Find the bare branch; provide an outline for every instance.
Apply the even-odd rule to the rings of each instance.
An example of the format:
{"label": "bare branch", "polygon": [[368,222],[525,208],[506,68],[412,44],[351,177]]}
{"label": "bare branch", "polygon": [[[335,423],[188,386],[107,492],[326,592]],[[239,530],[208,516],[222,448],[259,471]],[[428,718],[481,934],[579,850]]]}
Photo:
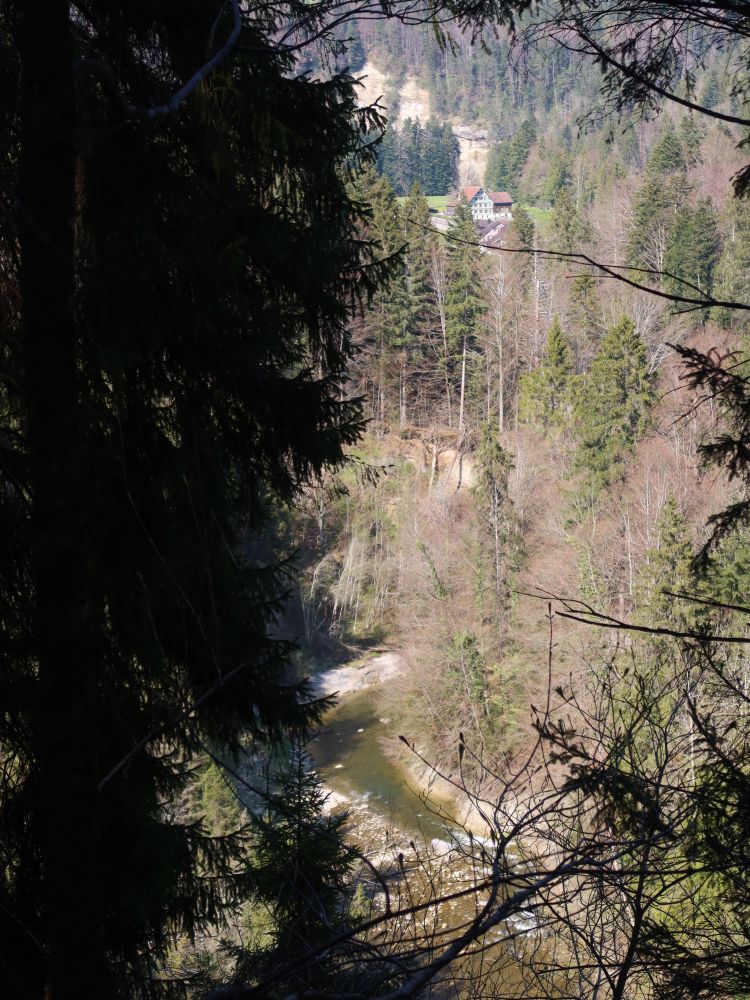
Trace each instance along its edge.
{"label": "bare branch", "polygon": [[235,47],[241,31],[241,20],[239,0],[232,0],[233,24],[232,31],[223,46],[205,63],[198,69],[182,87],[178,89],[166,103],[160,105],[146,106],[134,105],[127,100],[109,67],[97,60],[83,57],[75,62],[76,72],[85,72],[94,77],[104,84],[113,102],[121,111],[125,117],[153,121],[176,112],[201,82],[223,63]]}
{"label": "bare branch", "polygon": [[[606,264],[580,252],[568,252],[535,248],[497,246],[476,241],[465,240],[448,232],[442,234],[444,238],[452,242],[476,247],[491,252],[503,254],[519,254],[527,256],[536,255],[545,259],[575,262],[600,271],[602,273],[593,277],[610,277],[637,290],[675,303],[687,305],[691,308],[685,311],[713,308],[721,308],[740,311],[750,311],[750,304],[741,302],[720,300],[704,294],[702,298],[692,298],[664,291],[629,278],[624,272],[641,274],[660,279],[667,278],[700,292],[699,288],[691,283],[668,272],[627,265]],[[406,218],[406,222],[422,229],[429,228],[413,219]]]}

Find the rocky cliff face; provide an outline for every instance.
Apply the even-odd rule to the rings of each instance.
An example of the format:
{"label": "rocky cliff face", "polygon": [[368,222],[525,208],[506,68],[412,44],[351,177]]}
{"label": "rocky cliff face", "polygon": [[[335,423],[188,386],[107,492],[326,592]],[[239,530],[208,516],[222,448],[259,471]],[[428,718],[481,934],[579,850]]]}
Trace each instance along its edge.
{"label": "rocky cliff face", "polygon": [[[385,107],[387,116],[397,129],[407,118],[426,122],[432,114],[429,92],[418,84],[416,77],[408,75],[400,86],[369,59],[358,75],[360,82],[359,105],[373,104],[378,98]],[[490,145],[487,129],[466,125],[456,119],[451,119],[450,123],[460,145],[459,186],[482,184]],[[387,108],[387,94],[398,92],[398,107]]]}
{"label": "rocky cliff face", "polygon": [[453,130],[459,142],[460,147],[459,184],[465,186],[476,184],[482,185],[484,177],[490,145],[488,130],[465,125],[452,121]]}

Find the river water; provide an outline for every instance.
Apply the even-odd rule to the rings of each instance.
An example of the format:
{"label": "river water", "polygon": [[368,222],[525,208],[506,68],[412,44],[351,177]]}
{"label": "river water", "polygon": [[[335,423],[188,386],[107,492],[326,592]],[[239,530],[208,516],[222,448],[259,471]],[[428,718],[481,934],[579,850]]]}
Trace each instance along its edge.
{"label": "river water", "polygon": [[326,715],[322,728],[308,747],[325,785],[348,801],[360,825],[363,812],[370,812],[382,825],[423,841],[444,840],[449,839],[449,828],[437,813],[446,814],[446,804],[425,798],[407,776],[406,770],[389,757],[383,746],[384,738],[393,737],[393,732],[387,721],[382,721],[374,704],[374,692],[371,687],[344,694],[339,704]]}
{"label": "river water", "polygon": [[[428,894],[436,891],[435,879],[441,886],[437,893],[460,890],[483,874],[481,865],[473,870],[466,857],[449,850],[449,845],[465,839],[465,835],[450,819],[450,806],[443,802],[431,801],[409,780],[406,767],[397,763],[384,747],[385,741],[392,742],[394,733],[388,721],[380,718],[376,703],[378,695],[372,687],[342,694],[340,703],[326,715],[323,727],[308,747],[314,763],[326,786],[349,811],[352,838],[360,849],[374,857],[404,849],[414,860],[407,844],[413,839],[426,867],[417,870],[418,883],[411,881],[411,890],[418,894],[430,883]],[[523,996],[523,991],[512,949],[503,943],[512,927],[530,929],[534,925],[519,917],[495,928],[485,942],[500,945],[500,952],[486,952],[487,971],[478,978],[470,973],[478,971],[463,958],[452,971],[468,976],[467,985],[493,981],[507,988],[510,996]],[[426,917],[425,931],[431,920],[431,930],[445,932],[473,918],[485,898],[483,894],[439,906]],[[446,996],[465,998],[474,992],[459,983],[446,990]],[[492,973],[490,968],[495,962],[499,971]],[[449,976],[442,984],[447,988]]]}

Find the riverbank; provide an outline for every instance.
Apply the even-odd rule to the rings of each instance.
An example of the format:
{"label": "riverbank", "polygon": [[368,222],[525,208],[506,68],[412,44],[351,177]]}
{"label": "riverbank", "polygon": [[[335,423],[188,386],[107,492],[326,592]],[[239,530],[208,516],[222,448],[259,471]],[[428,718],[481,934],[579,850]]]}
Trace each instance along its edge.
{"label": "riverbank", "polygon": [[323,726],[311,745],[311,751],[329,794],[328,807],[331,812],[346,808],[350,815],[352,832],[356,836],[362,834],[371,845],[396,832],[399,840],[414,838],[423,842],[444,841],[451,831],[464,831],[480,837],[487,835],[487,828],[467,795],[407,750],[391,726],[391,719],[381,717],[377,689],[405,671],[404,658],[392,650],[362,661],[320,672],[311,678],[317,696],[336,695],[338,704],[326,715]]}
{"label": "riverbank", "polygon": [[384,683],[400,675],[404,669],[404,662],[399,653],[390,651],[383,653],[366,660],[349,665],[333,668],[315,674],[310,678],[314,694],[318,697],[347,694]]}

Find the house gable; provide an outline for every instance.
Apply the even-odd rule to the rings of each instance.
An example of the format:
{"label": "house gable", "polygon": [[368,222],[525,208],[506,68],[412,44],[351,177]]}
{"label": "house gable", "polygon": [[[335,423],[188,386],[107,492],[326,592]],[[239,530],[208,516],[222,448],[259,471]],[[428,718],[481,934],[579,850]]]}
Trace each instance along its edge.
{"label": "house gable", "polygon": [[507,192],[489,192],[480,186],[469,186],[462,189],[461,194],[470,207],[474,220],[478,222],[512,218],[512,199]]}
{"label": "house gable", "polygon": [[[476,222],[485,222],[497,220],[512,221],[512,208],[513,202],[511,196],[506,192],[489,192],[480,186],[468,186],[462,188],[459,195],[468,205],[471,211],[472,217]],[[455,201],[448,205],[449,210],[455,209]]]}

